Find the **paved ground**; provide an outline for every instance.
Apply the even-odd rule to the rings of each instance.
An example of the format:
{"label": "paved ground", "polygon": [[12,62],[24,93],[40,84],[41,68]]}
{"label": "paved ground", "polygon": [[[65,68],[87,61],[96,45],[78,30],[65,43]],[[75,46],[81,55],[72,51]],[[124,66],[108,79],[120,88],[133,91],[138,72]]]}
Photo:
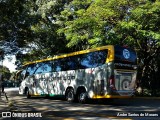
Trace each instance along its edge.
{"label": "paved ground", "polygon": [[[37,118],[35,119],[38,120],[42,120],[40,119],[47,120],[53,120],[51,119],[58,120],[98,120],[96,119],[103,120],[107,120],[118,119],[125,120],[123,119],[130,120],[134,119],[137,120],[154,120],[160,119],[160,99],[154,98],[138,98],[125,100],[121,99],[117,100],[113,103],[95,102],[89,104],[69,103],[68,102],[56,99],[50,98],[34,97],[30,99],[26,99],[26,97],[24,96],[19,96],[16,91],[12,92],[7,91],[8,95],[8,99],[14,103],[15,103],[15,107],[11,110],[16,110],[21,113],[28,112],[26,113],[34,112],[41,113],[42,117]],[[3,111],[8,111],[7,103],[3,100],[5,100],[5,96],[3,94],[2,99],[3,99],[0,103],[0,111],[5,112]],[[140,115],[148,116],[152,114],[153,115],[158,115],[158,117],[155,116],[151,117],[140,117]],[[34,120],[35,118],[17,118],[19,119],[30,120]],[[5,120],[9,120],[11,118],[2,118]],[[139,115],[138,117],[136,116]]]}

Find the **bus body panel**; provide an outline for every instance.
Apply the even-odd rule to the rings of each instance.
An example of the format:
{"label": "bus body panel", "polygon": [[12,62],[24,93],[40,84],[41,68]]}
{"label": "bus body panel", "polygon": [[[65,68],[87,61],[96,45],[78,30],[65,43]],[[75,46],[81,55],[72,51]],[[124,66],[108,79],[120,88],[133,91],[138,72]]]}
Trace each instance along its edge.
{"label": "bus body panel", "polygon": [[[57,72],[37,73],[29,76],[24,79],[25,81],[25,87],[28,87],[31,95],[39,95],[60,96],[65,96],[67,88],[73,88],[75,96],[77,93],[77,91],[79,87],[81,87],[85,88],[87,96],[90,98],[96,99],[103,98],[126,98],[130,97],[134,94],[134,90],[136,78],[136,70],[132,69],[136,66],[135,63],[133,63],[129,61],[131,59],[126,60],[127,64],[126,66],[125,61],[120,57],[126,52],[127,56],[129,51],[133,52],[131,54],[135,55],[133,51],[126,49],[128,48],[110,46],[106,46],[101,48],[97,48],[92,50],[76,52],[71,54],[59,56],[52,59],[46,59],[49,61],[53,60],[54,61],[62,59],[70,58],[70,56],[76,56],[76,54],[82,56],[80,55],[91,53],[94,51],[107,50],[107,55],[105,59],[105,63],[99,65],[95,67],[94,66],[72,70],[59,70],[58,68]],[[45,61],[46,60],[41,60],[39,61],[33,62],[26,64],[28,65],[33,64],[37,64]],[[88,64],[85,60],[80,64]],[[95,61],[99,57],[94,57]],[[133,56],[131,60],[136,58]],[[119,49],[117,53],[116,49]],[[125,68],[122,68],[124,64]],[[118,52],[118,56],[117,55]]]}
{"label": "bus body panel", "polygon": [[131,72],[127,71],[119,70],[120,71],[116,70],[115,70],[115,86],[117,91],[119,95],[124,96],[133,96],[133,95],[135,91],[136,73],[136,71],[129,71]]}

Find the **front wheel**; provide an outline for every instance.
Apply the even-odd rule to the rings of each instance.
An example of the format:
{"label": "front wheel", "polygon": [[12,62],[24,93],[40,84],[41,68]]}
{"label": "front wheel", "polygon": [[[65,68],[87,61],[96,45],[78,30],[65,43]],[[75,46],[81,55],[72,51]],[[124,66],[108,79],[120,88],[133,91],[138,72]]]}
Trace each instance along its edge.
{"label": "front wheel", "polygon": [[74,94],[74,90],[72,89],[68,89],[66,92],[66,96],[65,96],[67,101],[69,102],[73,102],[75,98]]}
{"label": "front wheel", "polygon": [[88,99],[87,96],[86,91],[85,90],[81,90],[78,95],[78,102],[81,103],[86,103]]}

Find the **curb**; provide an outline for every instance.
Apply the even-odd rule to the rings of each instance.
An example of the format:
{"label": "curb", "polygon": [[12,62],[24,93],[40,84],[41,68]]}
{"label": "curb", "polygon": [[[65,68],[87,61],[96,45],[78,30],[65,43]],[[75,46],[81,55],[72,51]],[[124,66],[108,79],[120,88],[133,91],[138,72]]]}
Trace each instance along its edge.
{"label": "curb", "polygon": [[154,99],[160,100],[160,97],[134,97],[132,98],[143,99],[149,99],[153,100]]}

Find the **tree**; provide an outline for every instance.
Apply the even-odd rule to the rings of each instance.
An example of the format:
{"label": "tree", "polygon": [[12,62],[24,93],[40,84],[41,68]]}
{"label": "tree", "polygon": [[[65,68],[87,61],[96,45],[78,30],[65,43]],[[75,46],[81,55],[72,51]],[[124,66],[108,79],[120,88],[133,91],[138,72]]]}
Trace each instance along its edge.
{"label": "tree", "polygon": [[73,0],[68,6],[61,14],[66,18],[70,18],[71,15],[73,19],[66,19],[66,22],[64,22],[65,27],[59,29],[59,33],[64,33],[68,41],[68,47],[78,46],[81,45],[80,49],[85,49],[92,46],[92,47],[109,44],[114,44],[127,45],[137,51],[139,62],[143,62],[143,65],[139,67],[138,75],[138,79],[139,79],[142,87],[147,87],[145,88],[153,90],[159,87],[160,85],[158,74],[160,66],[159,62],[160,50],[160,9],[159,11],[160,3],[158,0],[150,1],[151,0],[145,1],[141,0],[137,1],[133,1],[123,0],[119,1],[115,0],[106,1],[100,0],[93,1],[87,0],[80,1],[76,0]]}
{"label": "tree", "polygon": [[[160,2],[158,1],[154,1],[156,2],[149,2],[134,10],[133,13],[133,17],[135,20],[135,25],[136,23],[138,27],[136,32],[138,49],[140,50],[139,54],[141,61],[143,61],[144,64],[143,65],[141,68],[142,76],[141,81],[143,85],[143,87],[146,87],[152,90],[153,92],[152,94],[156,94],[156,92],[154,92],[155,89],[159,88],[160,82],[158,82],[159,77],[158,77],[159,75],[157,74],[160,67],[159,61],[160,59],[160,18],[160,12],[159,8],[160,6]],[[139,39],[141,40],[138,40]]]}
{"label": "tree", "polygon": [[30,55],[35,56],[35,54],[39,56],[40,58],[44,58],[55,55],[56,54],[69,52],[71,50],[66,47],[67,42],[64,35],[62,34],[57,34],[57,30],[61,27],[61,20],[60,14],[62,10],[63,12],[64,6],[67,2],[66,2],[63,0],[57,0],[59,1],[52,0],[48,0],[40,1],[38,0],[34,3],[36,3],[37,8],[31,12],[31,14],[38,15],[40,15],[40,18],[37,24],[32,25],[31,29],[34,33],[34,41],[31,43],[35,46],[36,46],[34,50],[30,53]]}
{"label": "tree", "polygon": [[[24,53],[24,50],[28,50],[26,51],[31,53],[28,53],[33,56],[32,59],[33,60],[47,57],[54,54],[58,54],[60,52],[66,52],[70,50],[65,47],[67,42],[65,39],[63,35],[59,35],[56,33],[57,29],[60,26],[56,23],[58,22],[58,17],[56,18],[62,9],[63,11],[63,5],[66,4],[62,1],[56,1],[58,2],[44,0],[46,1],[32,1],[22,0],[24,1],[16,0],[9,0],[7,1],[1,1],[0,4],[1,5],[0,12],[1,13],[0,17],[2,18],[0,21],[0,41],[1,49],[3,49],[5,55],[6,54],[15,54]],[[31,57],[27,57],[27,55],[24,55],[24,60],[30,60]]]}
{"label": "tree", "polygon": [[27,1],[23,0],[24,1],[18,0],[6,0],[8,1],[2,0],[0,3],[0,24],[0,41],[1,49],[3,49],[5,54],[13,54],[20,50],[20,48],[26,47],[26,46],[32,39],[32,31],[30,30],[30,26],[34,21],[33,19],[32,21],[32,16],[28,14],[28,10],[25,8],[25,4],[27,4]]}
{"label": "tree", "polygon": [[94,1],[90,0],[84,0],[82,1],[74,0],[67,6],[70,6],[62,12],[62,14],[65,18],[69,18],[72,16],[73,19],[66,19],[66,22],[64,23],[65,27],[60,29],[59,30],[60,33],[64,33],[68,41],[68,47],[79,46],[81,42],[82,46],[80,49],[85,49],[91,46],[94,47],[103,45],[107,44],[111,44],[122,43],[122,37],[116,35],[115,33],[117,25],[120,21],[124,20],[129,13],[128,10],[133,6],[135,2],[133,1],[128,2],[127,0],[118,1],[116,0],[105,1],[103,0],[98,0]]}
{"label": "tree", "polygon": [[0,72],[3,76],[4,81],[5,80],[9,80],[11,75],[10,71],[7,67],[3,66],[0,65]]}

